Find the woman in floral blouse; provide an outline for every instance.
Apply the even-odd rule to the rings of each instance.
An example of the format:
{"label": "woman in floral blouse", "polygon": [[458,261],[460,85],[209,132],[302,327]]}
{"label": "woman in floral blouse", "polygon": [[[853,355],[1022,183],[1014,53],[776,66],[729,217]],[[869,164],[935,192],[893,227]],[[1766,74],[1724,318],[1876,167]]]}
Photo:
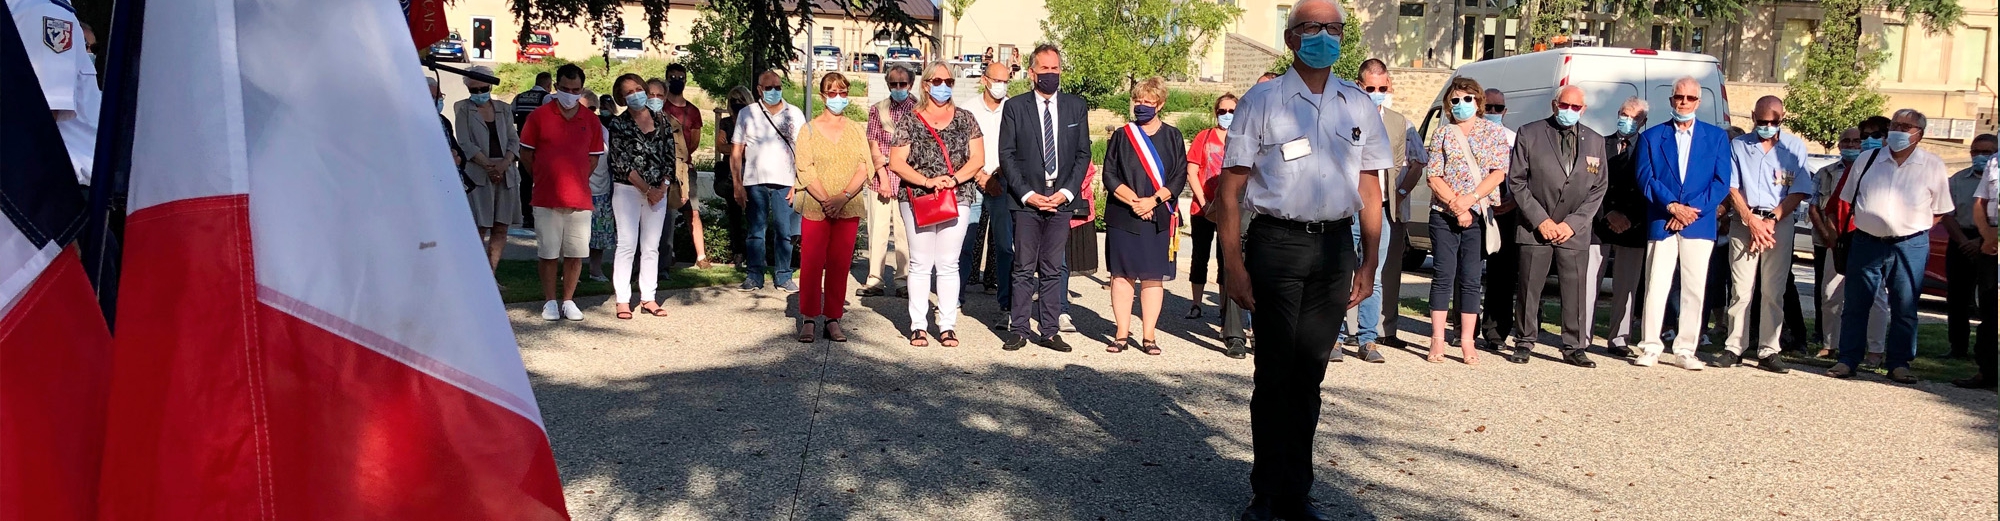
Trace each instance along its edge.
{"label": "woman in floral blouse", "polygon": [[1433,280],[1430,299],[1432,331],[1428,360],[1433,363],[1444,362],[1446,317],[1452,295],[1457,293],[1463,363],[1477,364],[1474,335],[1477,330],[1487,231],[1484,227],[1491,217],[1488,208],[1498,203],[1497,188],[1505,179],[1510,163],[1512,140],[1506,129],[1481,117],[1485,104],[1483,87],[1468,77],[1453,78],[1446,99],[1450,124],[1433,134],[1425,150],[1435,159],[1423,169],[1434,196],[1429,225],[1437,276]]}
{"label": "woman in floral blouse", "polygon": [[[950,348],[959,345],[954,330],[958,313],[960,284],[958,261],[970,219],[970,207],[977,185],[966,182],[982,171],[983,155],[983,136],[973,115],[949,102],[955,81],[950,67],[940,61],[929,66],[919,86],[926,95],[909,117],[901,118],[893,135],[890,168],[902,180],[903,188],[897,195],[910,240],[908,277],[909,281],[910,345],[926,347],[932,278],[935,274],[938,305],[939,344]],[[912,196],[924,196],[943,190],[955,190],[958,217],[919,227],[912,211]]]}
{"label": "woman in floral blouse", "polygon": [[665,316],[666,312],[655,300],[659,264],[659,247],[668,209],[686,201],[668,201],[671,187],[678,182],[677,145],[668,117],[650,109],[644,80],[636,74],[626,74],[614,80],[614,97],[626,106],[624,113],[606,120],[605,127],[610,136],[607,153],[613,186],[612,201],[617,240],[613,278],[617,319],[631,319],[631,269],[636,252],[639,261],[640,311],[656,316]]}
{"label": "woman in floral blouse", "polygon": [[816,341],[814,319],[824,317],[824,335],[835,342],[848,341],[838,321],[844,316],[845,293],[861,218],[865,215],[863,185],[870,177],[871,157],[864,127],[842,115],[849,107],[849,81],[840,73],[828,73],[819,81],[819,93],[827,109],[810,121],[800,136],[797,151],[798,181],[791,199],[802,220],[800,246],[799,306],[800,320],[797,340],[803,343]]}

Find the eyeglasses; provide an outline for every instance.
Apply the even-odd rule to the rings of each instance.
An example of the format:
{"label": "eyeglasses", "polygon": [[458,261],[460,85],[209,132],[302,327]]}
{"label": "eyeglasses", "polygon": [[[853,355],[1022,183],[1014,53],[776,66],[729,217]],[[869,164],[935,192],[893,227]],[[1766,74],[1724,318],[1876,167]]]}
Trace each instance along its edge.
{"label": "eyeglasses", "polygon": [[471,94],[478,94],[491,93],[492,87],[488,87],[472,88],[468,88],[468,92]]}
{"label": "eyeglasses", "polygon": [[1671,95],[1670,100],[1674,102],[1699,102],[1701,98],[1697,95],[1677,95]]}
{"label": "eyeglasses", "polygon": [[892,89],[907,89],[911,86],[911,82],[907,81],[895,82],[897,81],[891,81],[887,82],[887,86]]}
{"label": "eyeglasses", "polygon": [[1381,92],[1385,93],[1389,92],[1390,88],[1389,86],[1363,86],[1362,89],[1365,93],[1374,93]]}
{"label": "eyeglasses", "polygon": [[1004,84],[1009,82],[1009,78],[995,78],[990,76],[985,78],[989,83],[994,84]]}
{"label": "eyeglasses", "polygon": [[1340,22],[1302,22],[1291,27],[1293,34],[1300,36],[1309,36],[1320,32],[1324,32],[1337,38],[1344,36],[1344,23]]}
{"label": "eyeglasses", "polygon": [[1901,122],[1892,122],[1890,128],[1891,131],[1900,131],[1908,133],[1915,133],[1923,130],[1922,128],[1912,124]]}
{"label": "eyeglasses", "polygon": [[822,95],[829,98],[840,97],[845,97],[849,94],[849,90],[844,89],[842,90],[835,90],[823,91]]}
{"label": "eyeglasses", "polygon": [[1873,132],[1865,132],[1861,134],[1863,138],[1874,138],[1879,139],[1886,138],[1888,132],[1886,129]]}
{"label": "eyeglasses", "polygon": [[1496,114],[1504,114],[1507,110],[1507,106],[1504,104],[1487,104],[1485,107],[1486,112]]}
{"label": "eyeglasses", "polygon": [[1753,119],[1753,123],[1757,126],[1779,126],[1783,121],[1782,117],[1775,119]]}
{"label": "eyeglasses", "polygon": [[930,78],[924,82],[933,86],[950,86],[955,85],[955,80],[951,78]]}
{"label": "eyeglasses", "polygon": [[1586,107],[1581,104],[1571,104],[1559,101],[1555,103],[1557,109],[1561,110],[1581,111]]}
{"label": "eyeglasses", "polygon": [[1453,98],[1447,98],[1446,101],[1451,104],[1464,103],[1474,103],[1478,100],[1475,96],[1469,95]]}
{"label": "eyeglasses", "polygon": [[1218,109],[1214,111],[1215,115],[1219,116],[1224,115],[1232,115],[1237,111],[1234,109]]}

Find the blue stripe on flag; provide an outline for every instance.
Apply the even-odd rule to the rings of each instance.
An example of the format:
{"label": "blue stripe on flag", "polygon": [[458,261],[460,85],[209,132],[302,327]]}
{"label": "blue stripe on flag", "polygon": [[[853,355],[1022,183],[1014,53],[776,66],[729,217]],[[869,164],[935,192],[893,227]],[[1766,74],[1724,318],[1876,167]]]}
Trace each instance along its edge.
{"label": "blue stripe on flag", "polygon": [[[86,202],[60,135],[40,87],[15,24],[0,24],[0,92],[10,93],[0,97],[0,164],[7,165],[0,177],[0,211],[39,249],[51,243],[67,244],[81,231],[85,216]],[[12,13],[0,4],[0,19],[13,20]]]}

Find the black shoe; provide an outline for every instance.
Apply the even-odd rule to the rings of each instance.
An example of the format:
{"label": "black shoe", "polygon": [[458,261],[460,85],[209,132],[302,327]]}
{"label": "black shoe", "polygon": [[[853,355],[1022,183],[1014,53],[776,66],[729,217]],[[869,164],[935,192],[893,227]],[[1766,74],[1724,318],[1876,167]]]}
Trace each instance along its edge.
{"label": "black shoe", "polygon": [[1516,364],[1528,364],[1531,358],[1531,348],[1527,345],[1518,345],[1514,347],[1512,354],[1507,357],[1509,361]]}
{"label": "black shoe", "polygon": [[1378,338],[1378,345],[1399,349],[1411,346],[1408,342],[1402,340],[1398,337],[1394,335],[1382,338]]}
{"label": "black shoe", "polygon": [[1000,335],[1002,338],[1002,349],[1008,351],[1016,351],[1022,348],[1027,344],[1026,339],[1020,335],[1008,333],[1004,333]]}
{"label": "black shoe", "polygon": [[1781,361],[1781,354],[1776,353],[1759,359],[1759,368],[1773,373],[1784,374],[1789,372],[1788,367]]}
{"label": "black shoe", "polygon": [[1720,352],[1711,360],[1707,364],[1712,367],[1723,368],[1734,367],[1740,363],[1740,355],[1725,350]]}
{"label": "black shoe", "polygon": [[1996,389],[1996,384],[1995,380],[1986,378],[1982,375],[1977,375],[1964,379],[1956,380],[1951,383],[1958,388],[1992,390]]}
{"label": "black shoe", "polygon": [[1276,510],[1280,515],[1279,517],[1287,521],[1331,521],[1332,517],[1318,509],[1311,499],[1307,498],[1291,504],[1283,506]]}
{"label": "black shoe", "polygon": [[901,298],[909,298],[909,290],[907,286],[902,287],[898,287],[895,292],[896,297]]}
{"label": "black shoe", "polygon": [[1636,353],[1626,346],[1613,346],[1606,349],[1607,354],[1614,357],[1625,358],[1632,358],[1636,356]]}
{"label": "black shoe", "polygon": [[1061,338],[1058,334],[1036,342],[1036,344],[1054,351],[1059,352],[1067,353],[1072,351],[1072,347]]}
{"label": "black shoe", "polygon": [[1564,361],[1575,366],[1585,368],[1596,368],[1596,363],[1590,359],[1584,349],[1575,349],[1564,355]]}
{"label": "black shoe", "polygon": [[880,296],[884,294],[882,288],[875,286],[868,286],[856,290],[855,294],[859,297],[869,297]]}
{"label": "black shoe", "polygon": [[1266,498],[1261,497],[1254,498],[1248,507],[1243,511],[1239,519],[1242,521],[1273,521],[1277,519],[1273,507],[1272,502]]}
{"label": "black shoe", "polygon": [[1240,338],[1230,338],[1225,340],[1225,356],[1234,359],[1241,359],[1246,358],[1248,351],[1247,340]]}

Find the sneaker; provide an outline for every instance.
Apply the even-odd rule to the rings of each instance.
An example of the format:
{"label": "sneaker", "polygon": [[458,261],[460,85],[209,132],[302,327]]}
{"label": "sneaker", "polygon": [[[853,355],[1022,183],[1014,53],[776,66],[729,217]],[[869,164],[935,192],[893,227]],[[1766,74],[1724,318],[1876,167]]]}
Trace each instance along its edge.
{"label": "sneaker", "polygon": [[610,280],[606,275],[600,273],[596,274],[589,275],[590,280],[598,282],[609,282]]}
{"label": "sneaker", "polygon": [[1720,368],[1730,368],[1740,363],[1740,355],[1730,351],[1724,350],[1716,355],[1714,359],[1709,362],[1709,366]]}
{"label": "sneaker", "polygon": [[1781,354],[1774,353],[1759,360],[1758,368],[1771,372],[1781,374],[1788,373],[1789,370],[1781,359]]}
{"label": "sneaker", "polygon": [[763,289],[763,285],[761,279],[747,279],[739,286],[738,290],[749,292],[759,291]]}
{"label": "sneaker", "polygon": [[1695,354],[1689,354],[1687,355],[1679,355],[1680,365],[1684,369],[1692,371],[1698,371],[1703,369],[1704,365]]}
{"label": "sneaker", "polygon": [[1382,355],[1374,342],[1369,342],[1360,346],[1360,353],[1362,358],[1369,363],[1385,363],[1386,359]]}
{"label": "sneaker", "polygon": [[1634,366],[1647,367],[1651,367],[1657,363],[1659,356],[1660,355],[1648,353],[1643,353],[1638,355],[1636,359],[1632,362]]}
{"label": "sneaker", "polygon": [[777,286],[777,287],[788,293],[795,293],[799,291],[799,287],[795,281],[787,281]]}
{"label": "sneaker", "polygon": [[1059,332],[1073,333],[1078,331],[1072,322],[1070,315],[1064,313],[1059,316]]}
{"label": "sneaker", "polygon": [[1234,359],[1242,359],[1246,357],[1248,353],[1247,340],[1240,338],[1230,338],[1225,341],[1225,356]]}
{"label": "sneaker", "polygon": [[544,320],[551,321],[562,319],[559,302],[554,300],[550,300],[545,302],[541,316]]}
{"label": "sneaker", "polygon": [[1895,382],[1905,384],[1913,384],[1918,383],[1919,379],[1913,375],[1907,367],[1901,367],[1893,369],[1889,373],[1889,379]]}
{"label": "sneaker", "polygon": [[580,321],[585,318],[579,307],[572,301],[563,301],[561,304],[561,312],[562,318],[571,321]]}

